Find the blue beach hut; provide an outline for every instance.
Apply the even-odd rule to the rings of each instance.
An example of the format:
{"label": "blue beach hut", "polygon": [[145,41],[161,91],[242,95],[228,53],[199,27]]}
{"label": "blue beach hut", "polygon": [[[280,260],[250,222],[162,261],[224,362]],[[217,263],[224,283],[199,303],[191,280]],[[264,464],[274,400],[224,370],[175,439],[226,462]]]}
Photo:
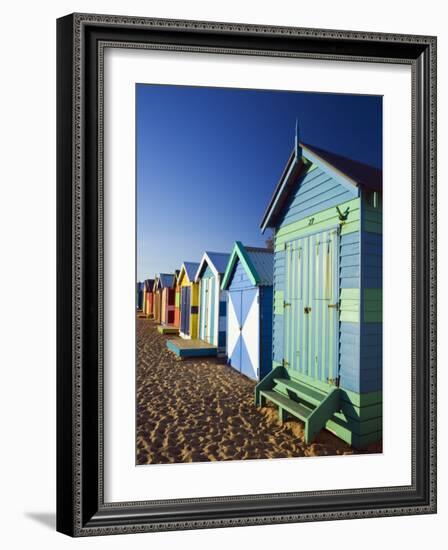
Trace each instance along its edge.
{"label": "blue beach hut", "polygon": [[320,429],[325,428],[353,446],[361,448],[381,439],[382,435],[382,172],[375,168],[311,145],[299,143],[297,133],[295,145],[261,223],[261,229],[272,228],[274,235],[274,273],[273,360],[272,371],[257,385],[255,396],[258,406],[270,401],[278,407],[280,420],[291,414],[305,423],[305,440],[310,442]]}
{"label": "blue beach hut", "polygon": [[237,241],[234,246],[222,281],[221,288],[227,291],[227,344],[226,348],[228,364],[243,374],[257,381],[262,378],[271,370],[272,360],[272,325],[273,251],[265,248],[245,247],[241,242]]}

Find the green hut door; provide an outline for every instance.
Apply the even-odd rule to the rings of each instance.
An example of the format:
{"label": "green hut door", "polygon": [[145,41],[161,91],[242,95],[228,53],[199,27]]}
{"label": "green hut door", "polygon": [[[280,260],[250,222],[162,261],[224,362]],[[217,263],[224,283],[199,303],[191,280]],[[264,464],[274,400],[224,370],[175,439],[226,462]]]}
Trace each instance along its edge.
{"label": "green hut door", "polygon": [[338,307],[339,295],[338,272],[338,235],[337,228],[300,238],[286,243],[286,266],[284,316],[284,335],[285,365],[294,372],[329,385],[336,385],[338,376],[338,330],[339,322]]}

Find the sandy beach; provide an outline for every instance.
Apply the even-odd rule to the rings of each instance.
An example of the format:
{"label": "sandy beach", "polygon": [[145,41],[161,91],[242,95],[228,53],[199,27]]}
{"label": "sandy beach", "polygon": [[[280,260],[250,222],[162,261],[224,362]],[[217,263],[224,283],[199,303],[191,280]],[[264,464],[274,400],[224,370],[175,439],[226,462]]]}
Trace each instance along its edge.
{"label": "sandy beach", "polygon": [[[154,464],[230,460],[279,458],[309,456],[355,454],[355,450],[325,430],[321,431],[313,443],[307,446],[302,440],[303,426],[298,420],[290,420],[281,425],[278,420],[276,410],[272,407],[255,408],[253,397],[255,383],[216,358],[200,359],[179,359],[166,348],[166,340],[170,338],[159,334],[153,321],[137,317],[137,432],[136,436],[137,464]],[[370,448],[369,452],[379,452],[379,448]]]}

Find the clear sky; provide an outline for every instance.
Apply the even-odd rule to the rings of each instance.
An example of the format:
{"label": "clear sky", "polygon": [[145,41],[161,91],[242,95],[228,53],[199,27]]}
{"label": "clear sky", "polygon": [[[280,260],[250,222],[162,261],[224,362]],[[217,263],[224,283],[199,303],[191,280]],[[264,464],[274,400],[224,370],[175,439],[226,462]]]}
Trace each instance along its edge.
{"label": "clear sky", "polygon": [[156,272],[171,272],[180,267],[183,261],[199,261],[204,250],[230,253],[234,240],[241,240],[245,245],[264,246],[269,233],[261,234],[259,227],[262,216],[294,145],[295,125],[298,118],[301,141],[378,167],[382,167],[382,97],[372,96],[174,86],[138,84],[136,88],[137,146],[137,280],[152,278]]}

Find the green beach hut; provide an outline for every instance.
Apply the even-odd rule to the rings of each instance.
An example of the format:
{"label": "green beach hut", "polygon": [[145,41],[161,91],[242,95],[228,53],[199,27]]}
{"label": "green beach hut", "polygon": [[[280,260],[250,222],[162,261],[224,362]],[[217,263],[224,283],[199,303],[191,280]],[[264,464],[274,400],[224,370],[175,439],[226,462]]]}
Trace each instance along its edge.
{"label": "green beach hut", "polygon": [[291,415],[305,423],[305,439],[308,443],[321,429],[326,428],[354,447],[361,448],[382,439],[382,171],[375,168],[299,141],[297,134],[295,145],[262,220],[261,229],[272,228],[274,240],[274,271],[273,354],[272,371],[256,386],[255,397],[258,406],[270,401],[277,406],[281,420]]}

